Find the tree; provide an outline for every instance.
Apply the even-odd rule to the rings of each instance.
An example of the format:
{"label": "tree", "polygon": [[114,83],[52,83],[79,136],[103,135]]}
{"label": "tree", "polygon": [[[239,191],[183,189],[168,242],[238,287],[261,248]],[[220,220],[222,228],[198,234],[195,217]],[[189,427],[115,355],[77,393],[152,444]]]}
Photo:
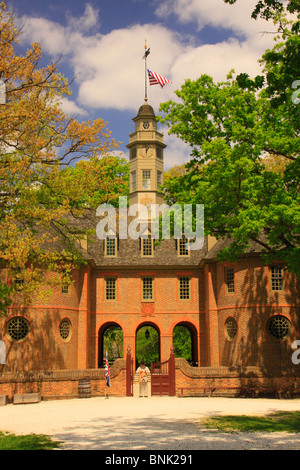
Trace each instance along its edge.
{"label": "tree", "polygon": [[123,332],[122,328],[116,325],[114,325],[107,328],[104,334],[103,340],[104,342],[104,358],[107,350],[109,363],[113,363],[117,359],[123,357]]}
{"label": "tree", "polygon": [[176,325],[173,331],[173,344],[175,357],[185,358],[190,363],[192,359],[192,343],[191,334],[188,328],[182,325]]}
{"label": "tree", "polygon": [[8,307],[9,307],[11,303],[11,301],[10,297],[12,293],[12,288],[7,285],[3,285],[0,280],[0,317],[6,313],[7,306]]}
{"label": "tree", "polygon": [[139,363],[144,360],[148,367],[150,364],[158,361],[159,355],[159,337],[158,333],[154,327],[148,326],[142,326],[138,331],[136,337],[136,361]]}
{"label": "tree", "polygon": [[[274,19],[279,14],[283,13],[285,6],[282,1],[276,0],[259,0],[256,5],[252,13],[252,18],[257,19],[258,15],[259,16],[268,20],[272,18]],[[299,2],[298,0],[288,0],[286,3],[287,10],[291,13],[299,13],[300,9]],[[224,0],[225,3],[234,4],[238,1],[236,0]]]}
{"label": "tree", "polygon": [[[284,260],[290,270],[300,275],[300,198],[299,189],[300,141],[299,137],[300,107],[294,103],[292,83],[300,74],[300,39],[292,24],[281,17],[279,26],[284,29],[272,51],[266,51],[262,59],[265,73],[252,79],[244,73],[235,77],[232,71],[225,82],[215,83],[209,75],[203,75],[196,81],[187,80],[176,94],[179,100],[161,104],[160,110],[166,114],[159,120],[168,124],[170,131],[191,145],[192,160],[184,177],[169,179],[165,185],[165,192],[172,203],[175,199],[181,203],[205,204],[205,230],[207,234],[230,241],[229,245],[220,255],[220,259],[227,258],[234,260],[248,248],[251,242],[257,242],[268,262],[274,259]],[[272,155],[286,161],[280,171],[266,164]]]}
{"label": "tree", "polygon": [[[32,292],[37,292],[42,281],[47,279],[46,272],[58,272],[55,282],[61,282],[60,272],[69,273],[72,268],[83,262],[80,250],[76,249],[78,238],[74,232],[74,224],[70,223],[98,204],[114,199],[116,191],[124,191],[124,161],[110,157],[117,146],[102,119],[81,123],[65,114],[61,108],[62,97],[70,94],[68,81],[58,71],[58,64],[54,63],[41,67],[40,60],[42,56],[40,44],[34,43],[25,55],[18,55],[19,32],[15,28],[13,17],[2,0],[0,4],[0,77],[5,86],[5,101],[0,107],[0,260],[2,284],[7,284],[10,278],[18,280],[18,294],[28,301]],[[85,235],[81,226],[79,238]],[[73,168],[76,161],[80,162]]]}

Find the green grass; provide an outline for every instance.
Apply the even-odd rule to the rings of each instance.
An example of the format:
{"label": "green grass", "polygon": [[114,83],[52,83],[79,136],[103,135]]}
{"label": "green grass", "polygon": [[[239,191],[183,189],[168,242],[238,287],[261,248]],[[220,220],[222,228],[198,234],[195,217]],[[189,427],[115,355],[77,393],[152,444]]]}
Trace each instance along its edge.
{"label": "green grass", "polygon": [[277,412],[262,416],[247,416],[243,415],[237,416],[216,416],[204,419],[198,424],[207,428],[216,429],[223,432],[277,432],[296,433],[300,432],[300,411],[292,411],[290,412]]}
{"label": "green grass", "polygon": [[59,447],[60,442],[52,440],[49,436],[32,434],[26,435],[18,435],[2,432],[0,432],[0,450],[52,450]]}

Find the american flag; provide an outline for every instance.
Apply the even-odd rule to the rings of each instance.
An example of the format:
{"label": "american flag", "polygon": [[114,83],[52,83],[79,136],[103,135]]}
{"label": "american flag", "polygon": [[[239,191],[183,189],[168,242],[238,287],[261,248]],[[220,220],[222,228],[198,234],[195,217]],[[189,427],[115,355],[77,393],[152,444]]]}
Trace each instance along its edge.
{"label": "american flag", "polygon": [[148,69],[148,73],[150,85],[154,85],[159,84],[162,88],[165,84],[169,83],[173,83],[170,80]]}
{"label": "american flag", "polygon": [[105,370],[106,384],[109,388],[110,386],[110,377],[109,370],[108,355],[106,350]]}

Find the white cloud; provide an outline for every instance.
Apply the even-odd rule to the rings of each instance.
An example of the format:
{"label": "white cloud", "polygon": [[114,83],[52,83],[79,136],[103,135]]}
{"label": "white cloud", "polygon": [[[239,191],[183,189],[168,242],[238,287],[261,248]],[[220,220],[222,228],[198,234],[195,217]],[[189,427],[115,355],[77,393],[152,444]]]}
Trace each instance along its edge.
{"label": "white cloud", "polygon": [[258,62],[258,58],[252,47],[246,42],[241,43],[235,38],[230,41],[214,44],[205,45],[195,48],[189,48],[184,55],[180,56],[174,64],[172,68],[172,76],[176,77],[176,86],[182,83],[188,78],[194,80],[198,78],[201,74],[207,74],[213,76],[215,81],[224,81],[229,71],[233,69],[238,73],[244,72],[254,76],[262,71]]}
{"label": "white cloud", "polygon": [[[144,95],[144,63],[143,58],[145,37],[149,37],[151,44],[151,57],[154,70],[163,75],[168,73],[177,57],[184,53],[184,48],[177,39],[174,33],[159,25],[135,25],[130,28],[114,30],[104,36],[98,33],[88,36],[79,30],[72,27],[74,21],[64,27],[57,23],[40,18],[22,17],[26,27],[22,38],[28,41],[41,41],[43,51],[55,56],[63,55],[64,60],[68,60],[74,71],[76,82],[79,86],[78,97],[78,102],[81,107],[94,108],[112,108],[122,110],[130,109],[136,111],[143,101]],[[158,87],[154,87],[158,93],[151,94],[155,101],[153,105],[157,107],[163,95]],[[149,97],[151,93],[149,88]]]}
{"label": "white cloud", "polygon": [[74,115],[85,116],[89,113],[84,109],[79,107],[75,102],[64,97],[60,99],[61,104],[61,108],[63,111],[64,112],[69,115]]}
{"label": "white cloud", "polygon": [[[80,86],[79,97],[80,102],[92,107],[111,107],[123,110],[128,109],[137,110],[144,98],[144,77],[143,44],[146,37],[151,37],[151,57],[157,68],[162,75],[168,73],[177,54],[182,49],[180,44],[174,44],[172,33],[161,26],[153,25],[137,25],[127,29],[115,30],[103,37],[97,43],[94,49],[86,52],[85,59],[81,64],[80,78],[82,82]],[[84,70],[92,64],[95,66],[94,73],[84,79]],[[94,61],[96,56],[98,60]],[[158,99],[155,104],[158,104]]]}
{"label": "white cloud", "polygon": [[172,68],[172,76],[176,78],[176,83],[183,83],[185,78],[195,79],[205,73],[213,76],[216,81],[225,80],[229,70],[234,69],[237,73],[246,72],[253,76],[263,71],[258,62],[265,50],[273,46],[273,34],[267,33],[274,30],[272,23],[261,19],[255,20],[250,17],[258,0],[241,0],[233,5],[226,4],[221,0],[164,0],[156,10],[157,15],[162,18],[171,14],[175,14],[181,23],[196,23],[200,30],[207,26],[229,30],[229,39],[215,44],[205,44],[195,47],[187,46],[184,52],[175,62]]}
{"label": "white cloud", "polygon": [[86,4],[85,9],[85,11],[82,17],[77,18],[72,16],[68,16],[68,23],[69,27],[78,31],[84,32],[88,32],[92,30],[94,27],[99,25],[99,10],[95,9],[92,5],[88,4]]}
{"label": "white cloud", "polygon": [[197,23],[199,30],[208,25],[214,27],[219,28],[230,29],[236,34],[244,38],[254,36],[261,31],[268,30],[270,26],[265,20],[259,19],[255,21],[251,18],[251,14],[258,0],[240,0],[233,5],[226,4],[223,0],[164,0],[157,9],[156,12],[159,17],[163,17],[172,13],[176,15],[179,20],[183,23]]}
{"label": "white cloud", "polygon": [[66,29],[58,23],[55,23],[46,19],[33,17],[23,16],[17,23],[18,25],[23,27],[21,39],[22,41],[33,42],[40,42],[43,46],[43,50],[48,52],[50,55],[65,54],[70,53],[70,46],[66,37]]}
{"label": "white cloud", "polygon": [[163,127],[161,130],[164,134],[164,142],[167,146],[164,152],[164,166],[165,172],[176,165],[181,165],[187,163],[192,158],[190,157],[191,147],[185,143],[174,135],[168,135],[168,131],[167,127]]}
{"label": "white cloud", "polygon": [[[228,40],[211,44],[194,44],[174,31],[166,28],[161,24],[136,24],[125,29],[115,29],[106,34],[101,34],[100,15],[98,10],[87,4],[83,15],[79,18],[67,17],[65,25],[42,18],[25,16],[19,19],[19,26],[24,25],[21,40],[27,42],[41,42],[44,56],[48,54],[55,58],[63,55],[59,68],[66,63],[75,77],[77,93],[71,99],[63,98],[62,107],[66,113],[81,116],[88,116],[91,110],[111,109],[128,110],[136,113],[144,98],[144,63],[142,59],[145,37],[152,50],[148,60],[148,67],[173,81],[162,89],[158,86],[148,86],[148,101],[159,115],[159,103],[175,98],[174,91],[180,88],[186,78],[195,79],[202,74],[212,75],[215,81],[224,81],[229,70],[235,69],[237,73],[246,72],[253,76],[261,72],[258,60],[266,49],[273,46],[273,35],[262,32],[272,29],[272,23],[251,19],[251,13],[258,0],[240,0],[234,5],[224,4],[223,0],[163,0],[156,12],[159,20],[167,15],[175,14],[179,22],[191,25],[191,31],[198,27],[195,35],[206,26],[226,29],[229,33]],[[164,140],[167,145],[165,152],[165,170],[190,160],[190,147],[175,136],[168,136],[168,129],[163,127]]]}
{"label": "white cloud", "polygon": [[214,44],[194,46],[186,43],[181,36],[159,24],[134,25],[125,29],[116,29],[104,35],[99,32],[100,28],[99,11],[88,4],[81,18],[68,17],[66,26],[41,18],[23,17],[20,23],[25,23],[23,38],[29,41],[40,41],[45,52],[53,56],[63,55],[63,60],[67,60],[74,72],[78,89],[77,104],[65,101],[65,106],[78,106],[77,112],[82,114],[85,109],[111,108],[121,110],[137,110],[143,101],[144,93],[144,61],[142,60],[144,40],[147,38],[151,51],[148,62],[148,67],[172,80],[172,85],[167,85],[162,89],[158,86],[148,86],[149,101],[157,111],[160,102],[174,98],[174,90],[178,89],[186,78],[195,79],[205,73],[213,76],[216,81],[224,80],[229,70],[233,68],[238,72],[246,72],[253,76],[261,71],[258,60],[265,49],[272,46],[273,36],[260,33],[272,26],[261,20],[255,21],[250,18],[253,4],[258,0],[241,0],[235,5],[224,4],[222,0],[165,0],[157,10],[157,16],[174,13],[181,22],[197,22],[199,29],[207,25],[219,28],[229,28],[232,32],[231,39]]}

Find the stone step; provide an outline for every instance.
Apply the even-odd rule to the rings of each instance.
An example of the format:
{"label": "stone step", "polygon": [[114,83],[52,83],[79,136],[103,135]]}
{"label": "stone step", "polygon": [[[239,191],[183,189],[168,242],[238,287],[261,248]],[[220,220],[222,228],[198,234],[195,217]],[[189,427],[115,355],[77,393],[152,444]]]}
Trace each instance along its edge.
{"label": "stone step", "polygon": [[6,395],[0,395],[0,406],[4,406],[8,404],[8,396]]}
{"label": "stone step", "polygon": [[13,396],[13,404],[24,404],[39,403],[41,400],[41,394],[39,393],[26,393],[24,394],[17,394]]}

